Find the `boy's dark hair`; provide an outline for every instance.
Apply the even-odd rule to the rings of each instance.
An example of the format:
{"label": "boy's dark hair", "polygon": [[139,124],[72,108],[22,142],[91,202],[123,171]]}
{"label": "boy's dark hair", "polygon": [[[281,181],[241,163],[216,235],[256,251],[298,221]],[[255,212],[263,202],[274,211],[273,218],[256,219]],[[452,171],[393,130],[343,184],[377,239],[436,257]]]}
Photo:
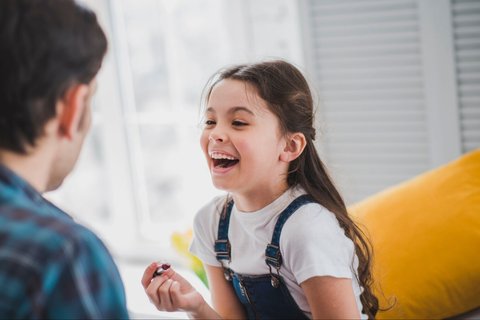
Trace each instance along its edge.
{"label": "boy's dark hair", "polygon": [[34,146],[38,138],[42,136],[44,127],[48,120],[56,115],[56,102],[63,97],[69,87],[75,84],[89,84],[100,68],[107,46],[106,36],[99,25],[95,13],[77,4],[72,0],[0,0],[0,149],[5,149],[24,154],[28,145]]}

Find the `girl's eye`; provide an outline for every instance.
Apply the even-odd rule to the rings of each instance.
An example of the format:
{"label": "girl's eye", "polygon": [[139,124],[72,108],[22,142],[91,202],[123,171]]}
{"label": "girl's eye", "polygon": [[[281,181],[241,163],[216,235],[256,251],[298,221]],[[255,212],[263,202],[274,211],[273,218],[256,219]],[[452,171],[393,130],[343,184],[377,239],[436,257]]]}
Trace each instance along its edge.
{"label": "girl's eye", "polygon": [[206,126],[210,126],[215,125],[215,121],[213,120],[206,120],[205,123]]}
{"label": "girl's eye", "polygon": [[233,122],[232,120],[232,125],[235,126],[245,126],[248,124],[242,121],[236,120],[234,120]]}

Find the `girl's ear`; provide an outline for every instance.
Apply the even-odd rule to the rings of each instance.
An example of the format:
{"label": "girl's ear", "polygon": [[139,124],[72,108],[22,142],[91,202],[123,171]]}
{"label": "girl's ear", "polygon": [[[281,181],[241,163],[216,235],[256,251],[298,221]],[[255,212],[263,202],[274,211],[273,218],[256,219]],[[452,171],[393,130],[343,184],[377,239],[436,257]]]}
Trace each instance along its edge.
{"label": "girl's ear", "polygon": [[297,132],[298,133],[289,134],[285,139],[286,144],[284,149],[280,155],[280,160],[286,162],[290,162],[294,160],[299,157],[305,148],[307,143],[305,137],[303,133]]}

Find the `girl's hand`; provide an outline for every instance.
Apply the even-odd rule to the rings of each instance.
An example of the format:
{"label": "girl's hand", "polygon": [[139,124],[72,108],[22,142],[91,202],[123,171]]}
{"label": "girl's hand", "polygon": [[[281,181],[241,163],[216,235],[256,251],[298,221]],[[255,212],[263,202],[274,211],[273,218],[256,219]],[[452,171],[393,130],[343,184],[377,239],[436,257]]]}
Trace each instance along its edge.
{"label": "girl's hand", "polygon": [[161,276],[153,277],[154,272],[162,265],[158,263],[152,263],[145,270],[141,281],[146,293],[150,300],[156,307],[159,311],[184,311],[192,314],[193,317],[202,314],[204,309],[209,307],[203,298],[193,287],[189,282],[171,268],[165,270]]}

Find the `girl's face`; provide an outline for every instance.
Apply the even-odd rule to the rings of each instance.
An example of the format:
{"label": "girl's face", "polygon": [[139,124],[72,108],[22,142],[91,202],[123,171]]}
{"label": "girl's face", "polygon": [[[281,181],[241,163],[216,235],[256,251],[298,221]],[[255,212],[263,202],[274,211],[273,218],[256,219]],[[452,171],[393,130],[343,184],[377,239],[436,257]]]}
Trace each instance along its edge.
{"label": "girl's face", "polygon": [[247,196],[254,194],[270,193],[286,189],[286,175],[289,164],[280,160],[280,154],[285,147],[285,140],[281,135],[278,118],[268,109],[266,102],[258,96],[255,88],[239,80],[225,79],[216,84],[211,93],[205,113],[204,128],[200,142],[209,167],[213,183],[218,188],[239,195]]}

